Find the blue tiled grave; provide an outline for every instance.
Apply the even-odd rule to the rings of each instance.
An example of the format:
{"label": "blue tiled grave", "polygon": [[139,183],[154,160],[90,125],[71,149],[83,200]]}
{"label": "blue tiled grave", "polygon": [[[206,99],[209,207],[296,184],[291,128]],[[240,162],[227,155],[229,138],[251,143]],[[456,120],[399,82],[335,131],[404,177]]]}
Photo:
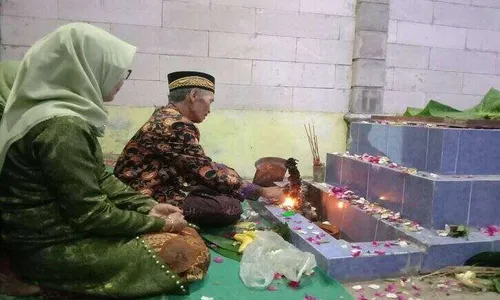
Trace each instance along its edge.
{"label": "blue tiled grave", "polygon": [[351,124],[349,153],[360,154],[382,155],[390,157],[396,163],[424,171],[441,174],[480,175],[493,175],[499,173],[500,163],[500,130],[440,128],[404,125],[390,125],[356,122]]}
{"label": "blue tiled grave", "polygon": [[[500,175],[467,176],[445,175],[440,175],[421,172],[417,175],[408,174],[380,165],[366,162],[336,154],[327,154],[326,182],[333,185],[346,186],[354,191],[360,196],[396,212],[400,212],[403,216],[418,222],[426,228],[443,229],[446,224],[464,224],[470,226],[486,226],[494,224],[500,224],[500,215],[495,208],[500,206]],[[343,168],[347,165],[353,166],[349,168]],[[336,169],[340,164],[341,170]],[[353,174],[346,174],[353,170]],[[331,165],[333,160],[336,165]],[[351,178],[349,181],[344,178]]]}
{"label": "blue tiled grave", "polygon": [[[326,234],[318,227],[299,214],[286,218],[282,216],[284,210],[278,207],[255,202],[251,203],[252,207],[272,223],[287,223],[292,230],[292,242],[300,249],[314,254],[319,266],[330,275],[341,281],[353,281],[402,276],[409,276],[421,272],[431,272],[449,265],[460,265],[473,255],[485,251],[491,251],[500,247],[500,236],[490,237],[481,232],[471,232],[468,238],[456,238],[442,237],[432,230],[424,229],[418,232],[409,231],[403,226],[383,220],[377,215],[369,215],[359,208],[329,194],[330,186],[326,184],[310,184],[308,188],[317,199],[310,199],[318,208],[331,224],[337,226],[342,231],[340,241]],[[317,236],[323,234],[322,243],[316,244],[307,239]],[[361,249],[361,253],[358,257],[353,256],[351,251]],[[400,244],[400,240],[408,241],[407,247]],[[344,205],[341,210],[337,204],[342,201]],[[298,226],[304,231],[294,230]],[[376,252],[383,251],[383,256]]]}

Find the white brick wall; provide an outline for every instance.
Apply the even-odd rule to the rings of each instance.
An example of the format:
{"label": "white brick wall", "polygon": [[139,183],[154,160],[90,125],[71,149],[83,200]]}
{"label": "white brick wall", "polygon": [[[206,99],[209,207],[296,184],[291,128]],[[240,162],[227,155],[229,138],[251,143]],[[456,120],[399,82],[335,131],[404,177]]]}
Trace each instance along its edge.
{"label": "white brick wall", "polygon": [[56,19],[58,11],[58,0],[18,0],[14,1],[2,1],[1,6],[2,11],[2,15],[17,16],[30,17],[34,17],[48,19]]}
{"label": "white brick wall", "polygon": [[452,71],[468,73],[475,73],[494,74],[495,70],[495,64],[496,54],[484,52],[449,49],[434,48],[431,50],[430,61],[430,69],[435,70]]}
{"label": "white brick wall", "polygon": [[407,106],[422,106],[431,98],[459,109],[469,108],[477,104],[490,87],[500,88],[500,27],[500,0],[391,0],[386,65],[384,112],[391,113],[402,113]]}
{"label": "white brick wall", "polygon": [[434,23],[436,24],[459,27],[495,30],[500,30],[500,9],[481,7],[477,7],[457,4],[441,3],[435,3],[434,16]]}
{"label": "white brick wall", "polygon": [[394,20],[399,20],[415,22],[428,23],[432,22],[434,7],[434,2],[427,0],[392,0],[390,7],[390,18]]}
{"label": "white brick wall", "polygon": [[427,69],[429,66],[430,47],[413,46],[397,44],[387,44],[387,51],[386,62],[388,67],[403,67],[410,68]]}

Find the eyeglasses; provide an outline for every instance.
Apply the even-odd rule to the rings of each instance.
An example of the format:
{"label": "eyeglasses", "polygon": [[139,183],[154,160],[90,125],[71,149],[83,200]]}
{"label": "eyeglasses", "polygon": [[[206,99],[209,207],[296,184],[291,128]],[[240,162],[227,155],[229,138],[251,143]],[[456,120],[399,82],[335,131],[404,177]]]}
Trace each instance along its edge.
{"label": "eyeglasses", "polygon": [[132,72],[132,71],[130,68],[127,72],[127,74],[125,78],[126,81],[130,76]]}

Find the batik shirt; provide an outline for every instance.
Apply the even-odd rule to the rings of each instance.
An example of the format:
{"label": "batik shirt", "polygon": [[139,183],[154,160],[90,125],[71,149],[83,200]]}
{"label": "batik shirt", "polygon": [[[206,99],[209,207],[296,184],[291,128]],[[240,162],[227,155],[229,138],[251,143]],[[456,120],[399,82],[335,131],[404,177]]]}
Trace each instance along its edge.
{"label": "batik shirt", "polygon": [[240,199],[258,197],[259,187],[243,181],[236,171],[226,166],[215,162],[206,155],[200,143],[200,133],[195,124],[181,114],[173,104],[157,108],[151,117],[133,137],[125,147],[115,166],[114,174],[125,183],[144,194],[151,196],[160,202],[181,206],[186,193],[190,187],[201,185],[208,187],[218,192],[228,194]]}

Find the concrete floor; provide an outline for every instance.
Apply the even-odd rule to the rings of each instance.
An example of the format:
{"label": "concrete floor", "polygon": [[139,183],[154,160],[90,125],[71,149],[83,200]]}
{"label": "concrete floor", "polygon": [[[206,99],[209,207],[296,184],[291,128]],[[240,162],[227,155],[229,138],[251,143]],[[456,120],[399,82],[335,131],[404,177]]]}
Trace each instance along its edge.
{"label": "concrete floor", "polygon": [[[447,282],[445,280],[433,282],[421,281],[414,281],[416,286],[421,289],[416,296],[414,293],[416,290],[412,288],[411,283],[406,283],[404,287],[400,284],[399,278],[398,280],[379,280],[366,282],[350,283],[344,284],[356,300],[374,300],[391,299],[386,296],[387,292],[384,291],[390,283],[396,283],[396,291],[400,293],[401,297],[396,300],[409,300],[413,297],[413,300],[470,300],[500,300],[500,294],[491,292],[473,292],[458,285],[455,281]],[[359,291],[354,290],[352,287],[357,285],[361,285],[363,289]],[[369,285],[377,285],[381,287],[376,290],[369,287]]]}

